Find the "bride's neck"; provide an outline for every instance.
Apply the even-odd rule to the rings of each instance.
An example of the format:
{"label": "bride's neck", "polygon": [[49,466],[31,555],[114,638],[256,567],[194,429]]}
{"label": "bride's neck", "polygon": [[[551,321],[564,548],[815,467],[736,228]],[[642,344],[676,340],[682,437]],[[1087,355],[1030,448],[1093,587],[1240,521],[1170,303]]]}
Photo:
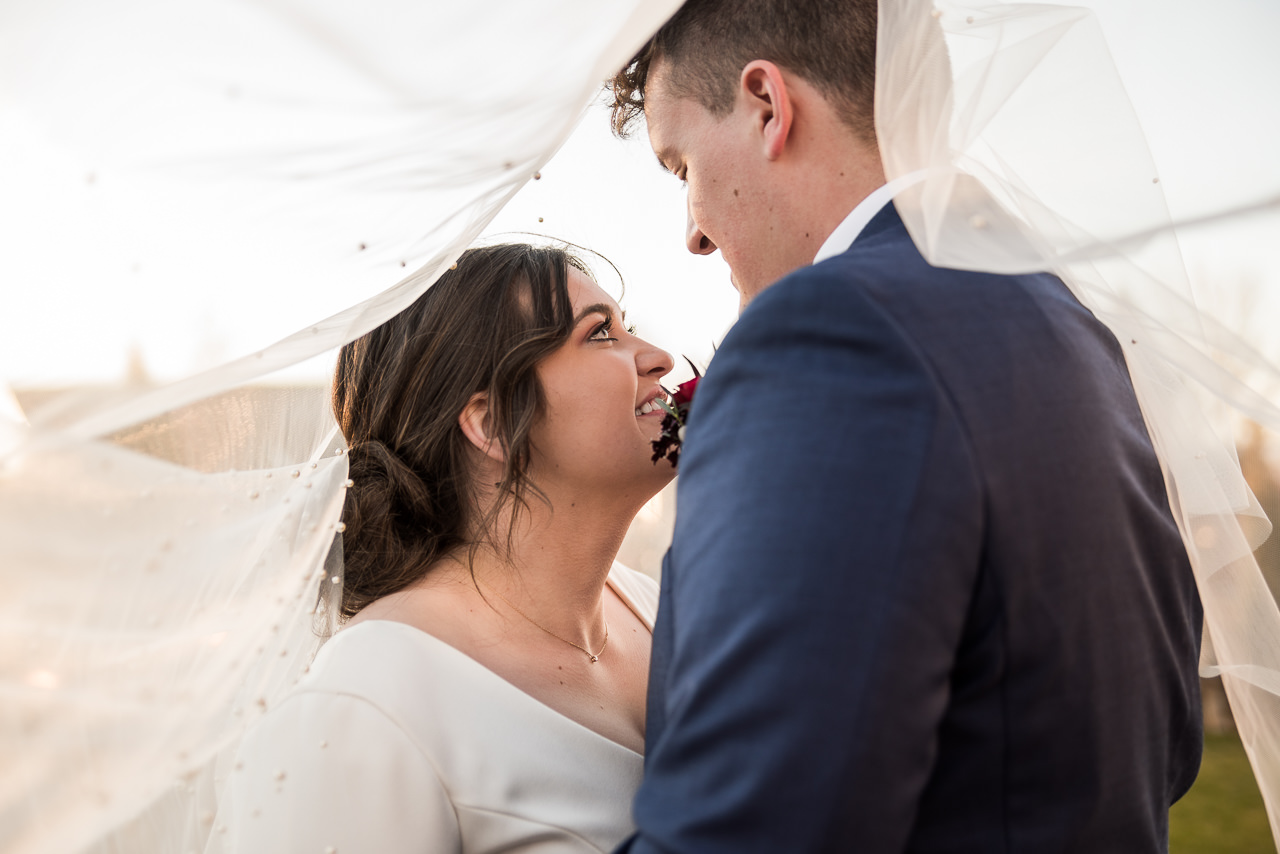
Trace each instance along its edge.
{"label": "bride's neck", "polygon": [[[499,549],[480,548],[471,564],[471,574],[485,596],[494,593],[541,626],[576,642],[597,640],[603,613],[603,592],[610,569],[636,511],[628,507],[602,507],[598,502],[559,500],[551,510],[539,499],[530,497],[527,512],[521,513],[512,531],[509,553],[505,547],[510,518],[501,519],[496,526]],[[464,566],[468,561],[465,553],[459,556]]]}

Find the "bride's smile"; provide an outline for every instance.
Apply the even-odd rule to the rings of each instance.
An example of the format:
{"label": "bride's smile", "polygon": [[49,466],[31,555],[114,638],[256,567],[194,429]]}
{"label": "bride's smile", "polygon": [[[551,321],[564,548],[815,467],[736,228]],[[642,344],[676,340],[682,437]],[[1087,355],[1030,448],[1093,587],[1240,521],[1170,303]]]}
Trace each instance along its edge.
{"label": "bride's smile", "polygon": [[659,404],[659,401],[670,403],[670,397],[663,388],[656,391],[647,396],[641,406],[636,409],[635,414],[638,417],[657,413],[660,419],[666,413]]}

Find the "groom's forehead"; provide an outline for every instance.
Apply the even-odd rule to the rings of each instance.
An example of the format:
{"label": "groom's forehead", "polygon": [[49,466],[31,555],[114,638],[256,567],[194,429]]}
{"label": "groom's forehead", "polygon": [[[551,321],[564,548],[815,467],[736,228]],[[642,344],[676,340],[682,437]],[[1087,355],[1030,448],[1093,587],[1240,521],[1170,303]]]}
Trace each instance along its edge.
{"label": "groom's forehead", "polygon": [[651,128],[655,120],[658,119],[684,98],[672,85],[671,65],[665,58],[654,59],[645,80],[643,94],[644,114]]}
{"label": "groom's forehead", "polygon": [[706,110],[696,99],[672,90],[665,76],[651,73],[644,94],[644,115],[650,143],[664,169],[671,171],[671,165],[676,154],[674,143],[681,129],[699,118],[697,110]]}

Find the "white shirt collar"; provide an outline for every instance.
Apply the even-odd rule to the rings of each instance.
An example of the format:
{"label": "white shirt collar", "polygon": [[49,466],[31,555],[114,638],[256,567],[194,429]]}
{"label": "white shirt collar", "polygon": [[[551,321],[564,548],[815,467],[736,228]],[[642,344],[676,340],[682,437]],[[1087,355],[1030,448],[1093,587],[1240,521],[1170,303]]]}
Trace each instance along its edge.
{"label": "white shirt collar", "polygon": [[814,259],[814,264],[841,254],[847,250],[857,238],[865,227],[899,192],[923,180],[929,170],[921,169],[898,177],[875,190],[856,206],[853,210],[835,229],[822,245]]}

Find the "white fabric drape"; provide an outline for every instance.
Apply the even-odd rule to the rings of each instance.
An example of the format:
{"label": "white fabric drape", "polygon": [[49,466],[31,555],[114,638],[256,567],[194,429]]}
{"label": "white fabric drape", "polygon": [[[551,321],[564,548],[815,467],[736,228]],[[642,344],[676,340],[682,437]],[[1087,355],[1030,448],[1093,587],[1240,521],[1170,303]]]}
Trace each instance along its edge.
{"label": "white fabric drape", "polygon": [[[30,388],[71,349],[88,371],[128,350],[131,335],[196,336],[159,320],[138,331],[100,323],[94,307],[120,300],[161,318],[174,293],[200,294],[225,326],[253,317],[255,331],[156,389],[142,384],[51,390],[19,412],[0,391],[0,762],[0,847],[13,852],[219,851],[218,789],[234,769],[225,758],[246,725],[286,693],[331,625],[342,569],[332,556],[347,469],[322,386],[293,382],[293,371],[381,323],[419,295],[564,142],[598,87],[679,4],[674,0],[486,0],[474,3],[251,0],[12,0],[0,9],[0,279],[10,306],[21,288],[47,292],[38,313],[0,312],[0,334],[40,327],[21,357],[0,364],[0,383]],[[913,237],[934,263],[1002,270],[1054,268],[1123,341],[1207,602],[1210,666],[1221,669],[1276,828],[1279,779],[1276,612],[1249,553],[1267,528],[1223,436],[1229,408],[1280,430],[1266,387],[1276,370],[1207,316],[1183,270],[1151,158],[1089,15],[1059,6],[943,3],[895,0],[882,8],[878,125],[890,178],[927,167],[931,179],[898,200]],[[1221,208],[1237,211],[1280,190],[1279,179],[1253,197],[1224,196]],[[110,289],[95,287],[95,271],[112,271]]]}

